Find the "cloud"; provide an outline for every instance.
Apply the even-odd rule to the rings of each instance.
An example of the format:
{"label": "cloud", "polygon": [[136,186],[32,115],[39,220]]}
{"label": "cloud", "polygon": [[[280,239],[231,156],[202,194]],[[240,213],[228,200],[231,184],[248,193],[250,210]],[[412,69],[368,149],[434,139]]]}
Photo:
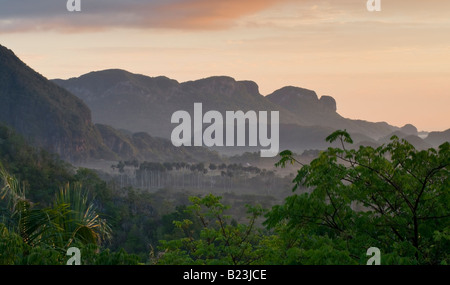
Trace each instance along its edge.
{"label": "cloud", "polygon": [[[367,13],[365,0],[342,0],[338,1],[324,0],[253,0],[249,1],[235,0],[80,0],[82,11],[69,13],[66,9],[67,0],[0,0],[0,33],[13,33],[43,31],[74,32],[99,31],[117,28],[128,28],[139,29],[160,28],[194,30],[204,30],[225,29],[231,27],[247,16],[263,11],[278,5],[286,4],[284,11],[291,10],[286,13],[277,14],[274,19],[254,18],[246,23],[256,26],[291,26],[296,23],[314,25],[322,23],[376,20],[392,23],[403,21],[411,21],[416,23],[433,22],[448,22],[448,12],[450,8],[450,1],[434,0],[398,0],[394,1],[382,0],[382,13]],[[291,20],[287,14],[296,17]]]}
{"label": "cloud", "polygon": [[32,31],[46,31],[75,32],[79,31],[104,30],[114,28],[137,28],[141,29],[150,28],[195,29],[201,30],[226,28],[232,26],[235,20],[241,17],[261,11],[277,4],[294,1],[292,0],[254,0],[250,1],[232,0],[154,0],[150,1],[138,0],[121,1],[117,0],[81,0],[81,12],[67,12],[66,7],[66,1],[62,0],[22,0],[18,1],[0,0],[0,33],[6,33]]}

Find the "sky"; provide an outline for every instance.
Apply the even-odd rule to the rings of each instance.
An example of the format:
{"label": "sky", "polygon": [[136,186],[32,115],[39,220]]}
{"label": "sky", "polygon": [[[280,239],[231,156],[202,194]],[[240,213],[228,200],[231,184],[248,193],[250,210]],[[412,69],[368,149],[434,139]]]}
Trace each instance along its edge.
{"label": "sky", "polygon": [[0,0],[0,44],[9,48],[31,67],[49,79],[77,77],[88,72],[116,68],[150,76],[166,76],[181,82],[219,75],[231,76],[237,80],[252,80],[258,84],[262,95],[267,95],[280,88],[291,85],[314,90],[319,96],[328,95],[336,99],[339,113],[344,117],[378,122],[383,121],[400,127],[408,123],[415,125],[421,131],[442,131],[450,128],[450,0],[381,0],[381,12],[368,12],[365,0],[168,0],[81,0],[81,12],[67,12],[65,0]]}

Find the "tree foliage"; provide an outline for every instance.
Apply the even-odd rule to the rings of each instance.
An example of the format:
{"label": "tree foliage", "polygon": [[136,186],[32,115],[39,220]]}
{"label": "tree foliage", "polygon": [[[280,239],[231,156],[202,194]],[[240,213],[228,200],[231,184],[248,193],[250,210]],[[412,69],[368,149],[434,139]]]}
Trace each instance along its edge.
{"label": "tree foliage", "polygon": [[[305,241],[299,241],[296,237],[303,235],[311,240],[332,241],[333,249],[352,257],[347,263],[357,262],[362,263],[364,259],[365,249],[374,246],[380,248],[383,255],[385,264],[447,264],[449,260],[450,245],[448,235],[450,224],[450,191],[449,173],[450,163],[449,142],[445,143],[437,150],[433,149],[418,151],[407,141],[392,137],[390,143],[376,148],[362,146],[357,150],[346,147],[353,141],[346,131],[338,131],[328,137],[327,142],[339,141],[341,148],[330,148],[322,153],[308,165],[302,165],[294,180],[294,192],[300,186],[307,187],[310,191],[288,197],[283,205],[275,206],[267,216],[266,226],[273,229],[281,230],[287,239],[294,239],[300,248],[299,261],[305,257]],[[289,163],[296,163],[290,151],[282,152],[278,166],[285,167]],[[311,249],[307,250],[318,249],[315,244]],[[335,263],[341,263],[338,258]]]}
{"label": "tree foliage", "polygon": [[65,264],[66,258],[66,250],[70,247],[74,246],[82,248],[84,264],[138,264],[137,256],[129,255],[123,250],[111,253],[109,250],[98,252],[103,241],[107,241],[111,236],[111,229],[104,219],[99,217],[93,203],[89,201],[89,197],[80,184],[72,186],[68,185],[57,194],[51,207],[40,208],[25,197],[25,190],[14,176],[10,175],[0,163],[0,179],[3,185],[0,191],[0,198],[7,200],[9,217],[3,219],[4,223],[0,223],[0,264],[35,264],[44,265]]}
{"label": "tree foliage", "polygon": [[[191,205],[187,207],[187,212],[193,215],[195,221],[187,219],[180,221],[174,221],[175,226],[185,234],[183,238],[166,241],[161,241],[160,248],[163,252],[162,256],[156,261],[159,264],[181,264],[185,265],[189,264],[204,265],[249,265],[254,264],[261,260],[261,256],[258,250],[259,241],[263,234],[255,228],[256,219],[262,215],[263,211],[260,207],[252,207],[248,206],[248,211],[249,215],[248,224],[239,224],[223,213],[230,207],[224,205],[220,202],[221,198],[210,194],[203,197],[190,197]],[[201,227],[198,238],[191,227],[195,223],[200,223]]]}
{"label": "tree foliage", "polygon": [[[437,149],[417,150],[406,141],[393,136],[389,143],[376,148],[366,146],[352,147],[352,137],[345,131],[338,131],[328,136],[327,141],[340,147],[329,147],[308,164],[302,164],[290,150],[281,153],[277,167],[299,167],[293,180],[293,192],[280,204],[266,211],[260,206],[247,206],[247,218],[235,207],[245,203],[236,196],[255,205],[256,195],[247,197],[226,193],[224,197],[175,192],[166,189],[153,193],[129,187],[121,187],[104,181],[92,170],[80,168],[73,175],[53,158],[44,159],[38,164],[28,164],[36,154],[33,150],[12,148],[11,137],[0,143],[4,150],[1,157],[8,169],[0,167],[0,264],[65,264],[67,247],[74,246],[81,248],[83,264],[151,264],[216,265],[294,265],[367,264],[367,248],[376,247],[381,250],[381,264],[420,264],[433,265],[450,263],[450,220],[449,143],[444,143]],[[204,170],[235,174],[250,170],[236,164],[227,165],[172,163],[146,163],[144,167],[174,171],[182,169],[200,172]],[[30,179],[44,177],[43,184],[21,180],[10,174],[11,169],[23,178]],[[52,191],[41,191],[53,199],[40,204],[41,187]],[[98,215],[99,210],[108,218],[108,223]],[[257,175],[266,176],[275,174],[263,171]],[[137,171],[142,165],[131,162]],[[263,202],[266,206],[274,204]]]}

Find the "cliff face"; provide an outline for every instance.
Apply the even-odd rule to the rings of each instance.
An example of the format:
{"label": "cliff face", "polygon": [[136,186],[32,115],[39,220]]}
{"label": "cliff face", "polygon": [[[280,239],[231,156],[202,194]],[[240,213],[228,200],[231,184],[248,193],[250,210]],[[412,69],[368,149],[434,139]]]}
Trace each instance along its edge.
{"label": "cliff face", "polygon": [[[89,73],[77,78],[66,80],[53,80],[59,85],[65,88],[83,100],[92,110],[94,122],[136,132],[146,131],[153,136],[169,138],[173,126],[170,122],[171,116],[175,111],[184,110],[192,113],[194,103],[199,102],[203,103],[203,111],[214,110],[221,112],[241,110],[245,112],[250,110],[259,111],[280,111],[281,133],[288,136],[280,139],[281,143],[287,145],[294,145],[299,140],[291,140],[290,133],[294,125],[299,127],[297,131],[302,135],[310,135],[302,131],[309,127],[321,130],[332,131],[338,129],[345,129],[354,135],[361,135],[376,140],[389,134],[398,129],[385,123],[375,123],[344,118],[338,113],[336,100],[330,96],[318,96],[315,91],[292,86],[284,87],[267,96],[261,95],[257,84],[251,81],[238,81],[228,76],[217,76],[181,83],[166,77],[150,77],[137,74],[133,74],[123,70],[114,69]],[[317,143],[322,144],[322,133]]]}
{"label": "cliff face", "polygon": [[132,73],[122,70],[107,70],[96,72],[92,72],[77,78],[66,80],[54,80],[55,83],[65,88],[87,103],[93,114],[93,119],[95,123],[110,125],[116,128],[129,130],[133,132],[147,132],[153,136],[169,138],[174,126],[170,123],[172,114],[177,111],[182,110],[192,113],[195,102],[203,103],[203,111],[214,110],[221,112],[241,110],[245,112],[250,110],[259,111],[274,111],[278,110],[283,114],[280,118],[281,122],[292,123],[297,123],[297,119],[286,110],[268,100],[260,94],[256,83],[249,81],[237,81],[231,77],[219,76],[181,83],[165,77],[149,77]]}
{"label": "cliff face", "polygon": [[342,119],[336,112],[337,108],[335,99],[329,96],[323,96],[319,99],[315,91],[297,87],[288,86],[280,89],[265,97],[272,102],[277,104],[285,108],[297,116],[302,125],[319,125],[324,126],[329,125],[329,121],[340,119]]}
{"label": "cliff face", "polygon": [[398,129],[398,128],[383,122],[369,122],[361,120],[354,120],[342,117],[337,111],[337,104],[335,99],[330,96],[322,96],[319,98],[315,91],[297,87],[288,86],[280,89],[267,96],[268,100],[288,110],[293,113],[303,126],[316,126],[325,127],[333,129],[345,129],[351,133],[363,135],[376,140]]}
{"label": "cliff face", "polygon": [[92,123],[90,110],[82,101],[64,89],[49,81],[26,65],[11,51],[0,45],[0,121],[12,127],[34,145],[58,154],[63,158],[70,161],[77,161],[90,157],[110,155],[109,151],[102,143],[100,135]]}

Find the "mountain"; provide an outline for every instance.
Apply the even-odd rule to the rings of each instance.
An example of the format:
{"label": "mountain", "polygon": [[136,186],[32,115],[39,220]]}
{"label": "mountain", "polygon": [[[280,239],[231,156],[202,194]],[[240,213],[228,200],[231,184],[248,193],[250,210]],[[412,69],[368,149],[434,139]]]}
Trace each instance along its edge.
{"label": "mountain", "polygon": [[353,120],[345,118],[337,113],[337,104],[334,98],[329,96],[322,96],[319,98],[315,91],[297,87],[289,86],[275,91],[266,97],[270,101],[286,109],[295,114],[301,125],[310,126],[316,126],[329,127],[333,129],[346,129],[349,133],[361,134],[374,139],[378,139],[398,129],[383,122],[378,123],[374,123],[361,120]]}
{"label": "mountain", "polygon": [[[404,139],[406,140],[413,145],[416,149],[423,150],[427,149],[432,147],[432,145],[418,136],[413,134],[408,133],[404,133],[403,131],[398,130],[384,137],[379,139],[378,141],[380,145],[389,143],[391,138],[396,135],[399,139]],[[405,130],[405,128],[401,129]]]}
{"label": "mountain", "polygon": [[418,136],[419,134],[418,129],[414,126],[410,124],[406,124],[406,125],[400,128],[399,130],[403,133],[409,135],[413,135]]}
{"label": "mountain", "polygon": [[[107,70],[96,72],[92,72],[77,78],[66,80],[54,80],[55,83],[65,88],[83,100],[92,110],[93,118],[96,123],[110,125],[116,128],[126,129],[135,132],[147,132],[153,136],[169,138],[174,127],[171,123],[171,115],[178,110],[188,111],[192,117],[194,103],[202,101],[204,110],[215,110],[221,112],[232,110],[241,110],[245,112],[249,110],[277,110],[281,108],[267,100],[259,93],[257,84],[249,81],[237,81],[229,77],[213,77],[196,81],[181,83],[165,77],[149,77],[132,73],[122,70]],[[288,123],[296,123],[296,118],[287,112],[283,112],[280,121]]]}
{"label": "mountain", "polygon": [[[174,127],[171,123],[171,116],[175,111],[182,110],[189,112],[192,117],[194,103],[199,102],[203,103],[203,111],[216,110],[225,115],[225,111],[280,111],[280,148],[289,148],[300,152],[315,146],[328,147],[324,140],[335,129],[345,129],[350,132],[357,142],[365,141],[373,143],[377,140],[399,129],[384,122],[374,123],[361,120],[351,120],[343,117],[337,113],[337,105],[335,99],[329,96],[318,97],[314,91],[290,86],[282,88],[267,96],[260,94],[258,85],[251,81],[237,81],[231,77],[217,76],[182,83],[166,77],[150,77],[117,69],[106,70],[88,73],[79,77],[66,80],[56,79],[52,81],[73,93],[85,102],[92,110],[94,122],[136,132],[145,132],[158,137],[169,138]],[[257,151],[257,148],[214,148],[222,153],[249,151]]]}
{"label": "mountain", "polygon": [[217,163],[222,161],[218,154],[203,147],[174,147],[170,140],[151,136],[147,133],[143,132],[137,133],[130,133],[115,129],[109,126],[100,124],[95,124],[100,133],[106,145],[123,160],[153,161],[154,162],[174,162],[178,161],[189,162],[208,162]]}
{"label": "mountain", "polygon": [[110,158],[114,156],[102,142],[102,138],[92,123],[90,110],[83,101],[39,74],[25,64],[10,50],[0,45],[0,121],[13,128],[35,146],[41,147],[70,161],[76,161],[89,156]]}
{"label": "mountain", "polygon": [[450,140],[450,129],[447,130],[442,132],[430,132],[426,138],[425,137],[425,141],[434,147],[437,147],[446,142],[449,142]]}
{"label": "mountain", "polygon": [[[137,159],[151,161],[175,161],[179,160],[188,161],[219,161],[219,155],[205,148],[175,148],[169,139],[156,138],[146,133],[126,133],[105,125],[94,125],[91,118],[91,110],[83,101],[65,89],[48,80],[23,63],[12,51],[0,45],[0,123],[4,124],[13,129],[35,147],[40,148],[59,155],[65,160],[74,163],[79,163],[94,159],[111,160],[128,160]],[[119,79],[107,76],[95,85],[102,89]],[[163,88],[169,87],[172,81],[161,78],[156,81]]]}
{"label": "mountain", "polygon": [[237,81],[231,77],[219,76],[181,83],[166,77],[150,77],[116,69],[88,73],[78,78],[50,81],[23,63],[11,50],[0,45],[0,122],[12,128],[34,146],[59,154],[63,159],[72,162],[94,159],[113,160],[184,161],[219,161],[220,157],[214,150],[235,154],[247,151],[257,151],[261,148],[237,148],[209,149],[201,147],[174,147],[169,138],[174,125],[170,123],[172,114],[180,109],[192,113],[194,103],[203,102],[203,111],[216,110],[223,114],[227,111],[280,111],[280,150],[289,149],[299,153],[309,149],[322,149],[328,147],[325,138],[335,129],[346,129],[351,133],[356,145],[377,145],[385,142],[393,135],[408,139],[419,148],[435,147],[445,141],[449,141],[450,131],[430,133],[424,140],[420,138],[416,127],[409,125],[399,128],[387,124],[347,119],[338,114],[336,101],[331,96],[318,96],[314,91],[290,86],[282,88],[267,96],[261,95],[257,84],[250,81]]}

